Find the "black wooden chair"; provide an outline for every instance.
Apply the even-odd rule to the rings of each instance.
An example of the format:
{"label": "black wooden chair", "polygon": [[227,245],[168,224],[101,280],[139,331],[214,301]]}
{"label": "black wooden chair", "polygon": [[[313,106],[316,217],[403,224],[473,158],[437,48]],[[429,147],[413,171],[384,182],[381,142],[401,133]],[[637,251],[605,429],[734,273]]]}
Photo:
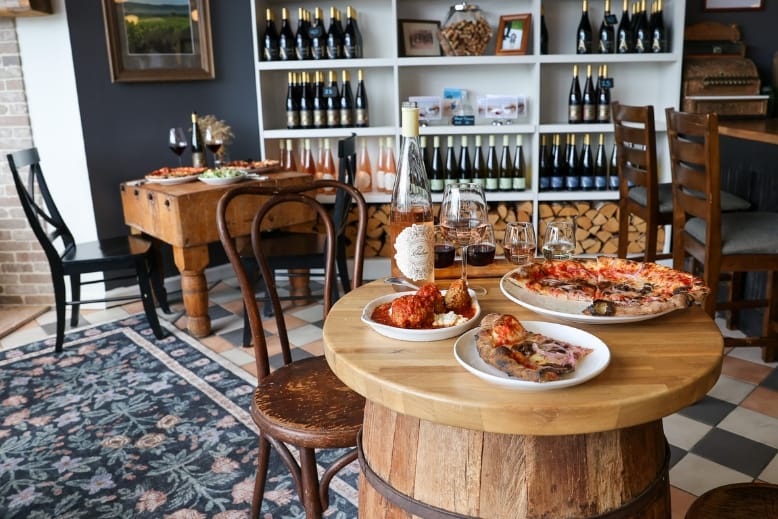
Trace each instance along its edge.
{"label": "black wooden chair", "polygon": [[[122,296],[85,300],[81,300],[81,285],[136,278],[147,319],[156,337],[164,337],[155,308],[152,286],[163,311],[169,313],[164,289],[150,242],[142,237],[130,236],[102,239],[93,242],[77,243],[57,208],[44,178],[37,149],[30,148],[9,154],[7,158],[21,204],[28,221],[48,260],[54,289],[56,320],[56,352],[62,351],[64,336],[66,306],[71,306],[71,326],[78,325],[80,305],[85,303],[124,301],[138,299],[138,295]],[[88,281],[81,281],[81,275],[96,272],[104,273],[102,278]],[[70,280],[71,300],[66,300],[65,276]],[[27,182],[22,181],[21,168],[28,168]]]}
{"label": "black wooden chair", "polygon": [[[725,346],[762,346],[764,361],[775,361],[778,353],[778,231],[778,212],[722,212],[722,195],[720,189],[720,153],[717,115],[678,112],[671,108],[666,108],[668,138],[673,182],[674,210],[673,229],[673,260],[675,269],[685,269],[687,257],[692,259],[692,270],[702,268],[702,276],[711,291],[704,304],[706,312],[713,317],[717,310],[732,312],[752,308],[763,308],[762,336],[724,339]],[[767,279],[764,299],[743,299],[739,281],[744,273],[765,271]],[[717,295],[722,273],[728,273],[730,281],[726,301],[720,301]]]}
{"label": "black wooden chair", "polygon": [[[275,281],[276,271],[285,269],[290,279],[299,276],[307,277],[311,269],[323,269],[325,265],[325,246],[326,236],[320,232],[300,232],[278,230],[267,232],[263,236],[263,252],[268,262],[271,278]],[[343,292],[348,292],[350,288],[347,254],[347,239],[345,234],[348,217],[352,203],[351,197],[340,191],[335,194],[335,200],[332,209],[332,218],[336,231],[336,265]],[[338,181],[354,186],[356,163],[356,137],[353,135],[338,142],[339,168]],[[244,318],[243,346],[250,347],[250,335],[248,321]],[[249,272],[258,272],[254,258],[244,256],[245,266]],[[312,296],[291,294],[287,296],[280,296],[281,300],[311,300]],[[266,318],[273,316],[273,308],[266,296],[263,312]],[[339,296],[339,289],[337,285],[331,287],[334,302]],[[258,276],[257,281],[265,281],[264,277]]]}
{"label": "black wooden chair", "polygon": [[[353,448],[332,464],[319,479],[315,454],[316,449],[356,447],[357,434],[363,421],[365,399],[349,389],[333,374],[323,356],[293,360],[281,303],[263,243],[267,236],[260,231],[263,220],[272,209],[286,203],[310,207],[317,213],[325,232],[326,240],[324,268],[324,317],[333,303],[332,288],[337,282],[335,274],[336,228],[328,209],[311,195],[313,190],[333,187],[356,202],[358,221],[351,288],[357,288],[362,281],[367,218],[367,207],[363,197],[355,187],[332,180],[323,180],[277,192],[260,186],[239,186],[222,195],[217,208],[217,222],[220,239],[238,278],[249,324],[256,362],[258,383],[251,405],[251,414],[259,429],[259,454],[251,517],[257,519],[262,503],[271,446],[277,451],[291,472],[307,518],[320,518],[327,507],[329,482],[336,473],[356,458],[357,453]],[[237,247],[236,238],[230,230],[226,218],[228,208],[238,197],[272,195],[269,200],[258,206],[252,221],[251,244],[273,308],[281,347],[282,365],[271,372],[269,353],[255,292],[254,280],[248,274]],[[298,465],[288,446],[298,447],[300,460]]]}

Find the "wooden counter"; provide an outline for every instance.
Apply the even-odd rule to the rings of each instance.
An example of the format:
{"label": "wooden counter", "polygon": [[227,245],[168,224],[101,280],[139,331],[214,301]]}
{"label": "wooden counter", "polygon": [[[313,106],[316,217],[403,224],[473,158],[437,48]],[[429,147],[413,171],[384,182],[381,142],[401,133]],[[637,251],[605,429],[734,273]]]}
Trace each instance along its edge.
{"label": "wooden counter", "polygon": [[719,119],[719,134],[731,137],[737,138],[770,144],[778,144],[778,119]]}

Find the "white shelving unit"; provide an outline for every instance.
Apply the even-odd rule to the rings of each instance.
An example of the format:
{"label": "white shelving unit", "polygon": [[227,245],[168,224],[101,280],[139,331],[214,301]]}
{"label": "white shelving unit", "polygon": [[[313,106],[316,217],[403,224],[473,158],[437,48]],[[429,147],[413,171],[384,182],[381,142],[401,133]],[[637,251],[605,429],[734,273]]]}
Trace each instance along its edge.
{"label": "white shelving unit", "polygon": [[[578,55],[574,53],[575,33],[581,13],[581,0],[546,0],[543,4],[549,36],[549,54],[541,56],[539,27],[541,0],[482,0],[477,3],[496,35],[501,15],[532,13],[532,29],[528,54],[520,56],[494,56],[495,35],[483,57],[398,57],[398,20],[407,19],[445,21],[452,0],[393,0],[389,1],[355,0],[333,4],[343,12],[349,4],[357,8],[359,25],[363,36],[365,58],[354,60],[318,60],[275,62],[259,62],[259,39],[265,25],[265,7],[273,8],[278,24],[282,5],[296,16],[291,21],[295,28],[297,7],[304,7],[311,11],[318,5],[325,11],[325,25],[329,25],[329,5],[305,0],[292,3],[276,0],[253,0],[255,65],[262,157],[276,157],[279,139],[340,138],[354,133],[367,139],[374,158],[378,137],[391,136],[399,143],[400,103],[412,95],[441,95],[444,87],[467,88],[472,102],[479,94],[522,95],[527,96],[527,114],[515,124],[500,126],[485,124],[470,126],[433,125],[421,128],[421,135],[487,135],[522,134],[529,178],[527,191],[520,193],[488,193],[489,202],[520,200],[532,200],[537,221],[538,201],[613,200],[618,198],[618,192],[538,192],[538,148],[541,134],[590,133],[595,144],[599,133],[605,133],[608,153],[612,146],[613,124],[567,124],[567,99],[574,63],[579,65],[582,88],[586,65],[608,64],[609,76],[615,80],[611,98],[632,105],[654,104],[655,109],[660,179],[670,180],[665,133],[664,107],[678,107],[681,80],[685,0],[666,0],[663,4],[670,52],[658,54],[598,54]],[[369,100],[370,128],[287,130],[284,106],[288,71],[313,70],[349,70],[353,79],[360,68],[364,71]],[[602,20],[604,1],[590,0],[589,17],[595,34]],[[371,203],[387,203],[390,195],[371,193],[366,198]],[[613,2],[613,14],[621,17],[621,1]]]}

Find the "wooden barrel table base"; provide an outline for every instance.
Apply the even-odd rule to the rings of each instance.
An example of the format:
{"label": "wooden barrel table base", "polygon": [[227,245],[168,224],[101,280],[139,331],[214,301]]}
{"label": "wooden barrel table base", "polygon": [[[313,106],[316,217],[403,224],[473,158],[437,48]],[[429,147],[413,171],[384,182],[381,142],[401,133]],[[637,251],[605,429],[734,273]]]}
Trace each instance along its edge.
{"label": "wooden barrel table base", "polygon": [[[360,434],[357,447],[361,469],[359,511],[362,518],[379,519],[420,517],[426,519],[524,518],[663,519],[670,516],[669,481],[669,449],[662,430],[661,420],[617,430],[591,434],[559,436],[523,436],[463,430],[405,416],[367,401],[364,427]],[[416,481],[418,466],[427,466],[423,481]],[[438,463],[431,472],[429,463]]]}

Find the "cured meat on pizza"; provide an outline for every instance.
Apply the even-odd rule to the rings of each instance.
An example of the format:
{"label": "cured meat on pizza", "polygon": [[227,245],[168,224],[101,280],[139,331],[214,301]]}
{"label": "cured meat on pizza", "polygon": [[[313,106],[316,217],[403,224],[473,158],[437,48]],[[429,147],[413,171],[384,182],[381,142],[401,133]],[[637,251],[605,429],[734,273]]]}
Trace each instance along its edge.
{"label": "cured meat on pizza", "polygon": [[510,376],[534,382],[546,382],[555,380],[574,371],[580,360],[590,353],[591,349],[572,344],[536,333],[527,331],[517,318],[508,314],[491,313],[483,318],[476,340],[476,347],[481,359],[488,364],[504,372]]}

